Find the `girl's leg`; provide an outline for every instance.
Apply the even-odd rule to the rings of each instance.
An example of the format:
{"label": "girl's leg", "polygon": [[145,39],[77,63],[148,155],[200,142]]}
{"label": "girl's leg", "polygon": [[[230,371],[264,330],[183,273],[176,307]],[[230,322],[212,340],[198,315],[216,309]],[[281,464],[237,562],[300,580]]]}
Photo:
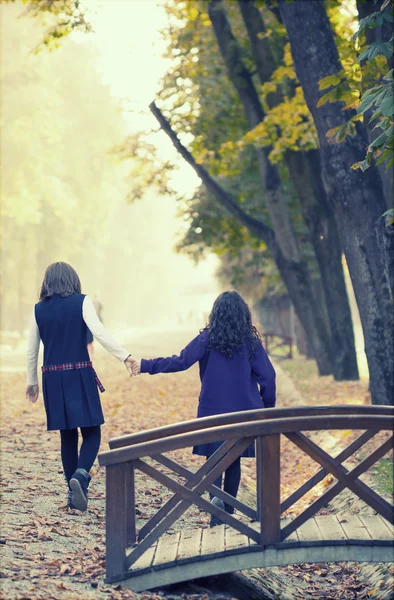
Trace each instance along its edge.
{"label": "girl's leg", "polygon": [[99,424],[98,426],[88,427],[81,428],[82,438],[83,436],[83,442],[81,446],[77,467],[80,469],[84,469],[88,474],[97,456],[99,450],[101,439],[101,428]]}
{"label": "girl's leg", "polygon": [[61,456],[63,467],[65,477],[68,485],[72,476],[77,468],[78,464],[78,429],[71,429],[69,430],[60,430],[61,442]]}
{"label": "girl's leg", "polygon": [[[224,483],[224,491],[236,498],[239,487],[241,474],[241,457],[240,457],[232,463],[225,472]],[[234,508],[226,503],[225,505],[226,512],[230,514],[234,514]]]}
{"label": "girl's leg", "polygon": [[95,426],[91,427],[81,427],[81,431],[83,439],[80,451],[77,468],[71,479],[70,484],[72,491],[72,506],[84,512],[87,508],[88,502],[88,489],[91,478],[89,472],[93,464],[98,453],[101,439],[101,430],[100,426]]}

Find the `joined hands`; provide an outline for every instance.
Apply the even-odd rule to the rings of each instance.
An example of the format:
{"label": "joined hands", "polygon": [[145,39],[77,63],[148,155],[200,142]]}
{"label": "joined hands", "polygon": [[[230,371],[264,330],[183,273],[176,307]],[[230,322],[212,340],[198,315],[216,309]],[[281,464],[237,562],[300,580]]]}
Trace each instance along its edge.
{"label": "joined hands", "polygon": [[132,358],[130,355],[129,358],[128,356],[124,362],[124,363],[130,375],[130,377],[136,376],[136,375],[140,374],[140,361]]}

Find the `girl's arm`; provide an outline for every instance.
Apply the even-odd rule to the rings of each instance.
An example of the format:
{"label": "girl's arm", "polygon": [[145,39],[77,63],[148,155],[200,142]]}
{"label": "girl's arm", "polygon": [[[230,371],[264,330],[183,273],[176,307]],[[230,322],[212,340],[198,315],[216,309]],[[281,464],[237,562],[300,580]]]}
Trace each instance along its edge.
{"label": "girl's arm", "polygon": [[148,373],[152,375],[159,373],[169,373],[187,370],[189,368],[203,357],[206,351],[208,343],[208,336],[206,332],[202,332],[189,343],[181,352],[179,356],[175,355],[165,358],[141,359],[140,373]]}
{"label": "girl's arm", "polygon": [[90,297],[85,296],[82,307],[83,320],[94,336],[105,349],[119,360],[125,362],[130,355],[128,351],[120,345],[104,327],[98,317],[93,303]]}
{"label": "girl's arm", "polygon": [[40,336],[38,327],[36,321],[35,314],[35,310],[33,309],[32,317],[31,317],[28,337],[27,352],[27,382],[28,386],[38,385],[37,368],[38,357],[40,340]]}
{"label": "girl's arm", "polygon": [[266,352],[261,343],[259,343],[258,348],[251,362],[252,370],[256,374],[258,382],[260,386],[260,392],[262,399],[265,408],[271,408],[275,406],[276,402],[276,374],[271,362],[270,361]]}
{"label": "girl's arm", "polygon": [[39,332],[35,316],[35,309],[33,309],[29,330],[27,350],[27,382],[26,397],[31,402],[36,402],[38,397],[39,389],[38,384],[37,367],[40,339]]}

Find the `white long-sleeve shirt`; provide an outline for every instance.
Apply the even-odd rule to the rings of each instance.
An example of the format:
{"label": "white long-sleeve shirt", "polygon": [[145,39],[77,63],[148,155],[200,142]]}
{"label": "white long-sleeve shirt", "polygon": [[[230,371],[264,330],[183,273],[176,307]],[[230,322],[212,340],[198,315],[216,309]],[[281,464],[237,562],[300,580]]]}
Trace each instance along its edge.
{"label": "white long-sleeve shirt", "polygon": [[[93,335],[104,348],[120,361],[124,361],[130,354],[126,349],[122,347],[104,327],[98,317],[93,303],[90,297],[85,296],[82,306],[82,313],[83,319]],[[27,351],[27,381],[28,385],[38,385],[37,367],[40,339],[39,331],[35,316],[35,310],[33,310],[29,331]]]}

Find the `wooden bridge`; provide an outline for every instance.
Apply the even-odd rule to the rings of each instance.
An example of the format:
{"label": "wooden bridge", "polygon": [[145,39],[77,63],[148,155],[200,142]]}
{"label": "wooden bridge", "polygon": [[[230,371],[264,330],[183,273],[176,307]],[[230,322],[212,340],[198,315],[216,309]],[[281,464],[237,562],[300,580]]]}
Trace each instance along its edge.
{"label": "wooden bridge", "polygon": [[[106,574],[108,583],[122,581],[122,585],[138,591],[205,576],[253,568],[312,562],[355,561],[392,562],[394,557],[393,506],[358,478],[394,447],[392,435],[366,456],[350,471],[342,464],[380,431],[393,429],[394,408],[390,407],[354,406],[320,406],[247,411],[193,420],[134,434],[111,440],[110,450],[99,455],[99,462],[106,467]],[[218,476],[254,441],[256,445],[256,506],[251,508],[213,485]],[[280,502],[280,438],[282,434],[316,461],[321,469],[284,501]],[[174,494],[137,533],[135,506],[135,470],[167,487]],[[340,516],[321,516],[317,513],[345,488],[349,489],[373,509],[373,516],[365,517],[347,513]],[[223,444],[196,472],[192,472],[165,454],[172,451],[190,447],[196,444],[223,440]],[[360,430],[361,435],[333,458],[304,433],[319,430]],[[220,519],[223,524],[213,528],[184,529],[171,535],[166,532],[192,504]],[[330,472],[338,481],[299,515],[291,520],[280,516],[323,479]],[[236,509],[238,518],[213,505],[202,495],[209,491]]]}

